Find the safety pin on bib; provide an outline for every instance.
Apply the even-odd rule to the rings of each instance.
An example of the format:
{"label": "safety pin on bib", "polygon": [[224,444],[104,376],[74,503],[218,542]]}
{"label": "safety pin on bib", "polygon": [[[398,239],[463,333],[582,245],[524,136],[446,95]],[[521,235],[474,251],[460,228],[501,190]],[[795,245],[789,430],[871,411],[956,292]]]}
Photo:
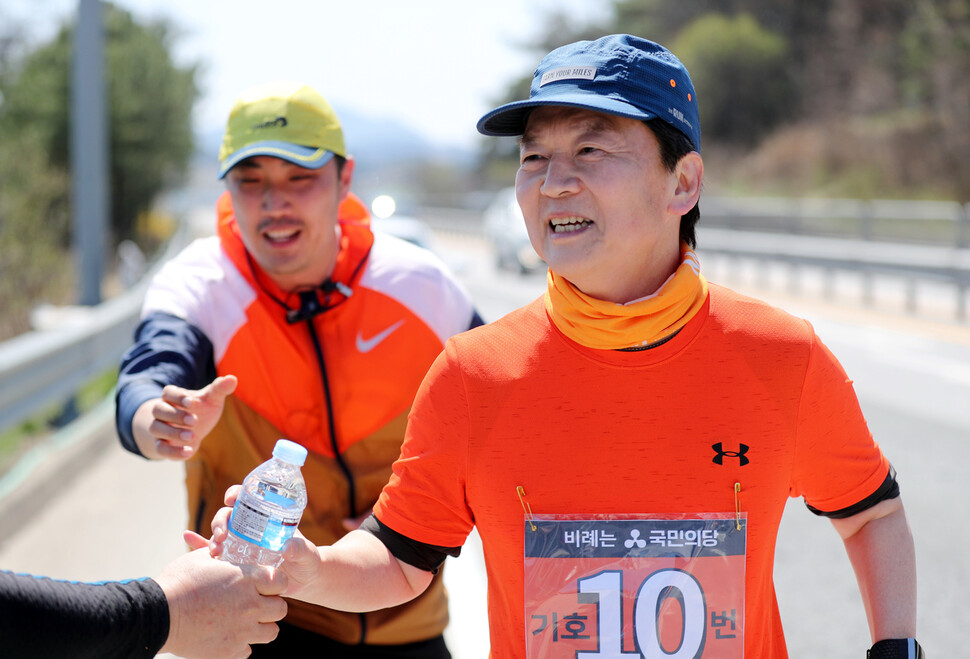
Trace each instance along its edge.
{"label": "safety pin on bib", "polygon": [[521,485],[516,487],[516,491],[522,505],[523,509],[527,516],[532,531],[536,531],[537,527],[534,523],[533,519],[534,519],[530,504],[526,500],[526,494],[523,487]]}
{"label": "safety pin on bib", "polygon": [[741,515],[740,498],[741,486],[740,482],[736,482],[734,486],[735,497],[736,515],[736,526],[737,530],[741,531]]}

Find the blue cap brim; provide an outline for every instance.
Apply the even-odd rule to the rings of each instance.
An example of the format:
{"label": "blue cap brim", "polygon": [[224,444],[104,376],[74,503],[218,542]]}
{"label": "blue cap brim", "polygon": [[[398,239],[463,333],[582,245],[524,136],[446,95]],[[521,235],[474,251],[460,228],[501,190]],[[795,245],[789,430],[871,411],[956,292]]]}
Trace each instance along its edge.
{"label": "blue cap brim", "polygon": [[310,147],[279,141],[264,141],[250,144],[229,156],[221,165],[218,176],[220,180],[238,163],[248,158],[258,156],[269,156],[279,158],[308,169],[319,169],[328,163],[335,154],[325,149]]}
{"label": "blue cap brim", "polygon": [[528,114],[535,108],[541,106],[562,106],[579,108],[639,120],[647,120],[656,118],[656,114],[645,111],[627,102],[606,96],[602,96],[586,91],[574,91],[570,93],[551,95],[541,98],[513,102],[499,107],[485,114],[478,122],[477,129],[480,133],[490,136],[518,136],[523,134]]}

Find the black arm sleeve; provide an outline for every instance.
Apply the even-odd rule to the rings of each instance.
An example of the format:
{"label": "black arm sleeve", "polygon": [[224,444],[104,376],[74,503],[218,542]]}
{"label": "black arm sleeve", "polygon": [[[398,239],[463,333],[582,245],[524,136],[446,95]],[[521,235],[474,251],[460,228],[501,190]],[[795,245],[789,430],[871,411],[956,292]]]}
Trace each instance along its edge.
{"label": "black arm sleeve", "polygon": [[822,511],[806,503],[806,507],[815,514],[833,519],[845,519],[870,508],[884,500],[900,497],[900,489],[896,477],[895,469],[890,466],[888,474],[880,487],[873,493],[855,505],[836,511]]}
{"label": "black arm sleeve", "polygon": [[417,568],[437,574],[438,570],[448,556],[457,557],[460,553],[461,547],[444,547],[422,543],[411,539],[395,531],[381,522],[372,514],[361,524],[360,529],[368,532],[375,536],[384,544],[394,557]]}
{"label": "black arm sleeve", "polygon": [[154,657],[167,640],[170,622],[168,604],[163,591],[153,580],[92,584],[62,581],[0,571],[0,654],[6,657],[29,657],[37,659],[70,657],[78,659],[129,659]]}

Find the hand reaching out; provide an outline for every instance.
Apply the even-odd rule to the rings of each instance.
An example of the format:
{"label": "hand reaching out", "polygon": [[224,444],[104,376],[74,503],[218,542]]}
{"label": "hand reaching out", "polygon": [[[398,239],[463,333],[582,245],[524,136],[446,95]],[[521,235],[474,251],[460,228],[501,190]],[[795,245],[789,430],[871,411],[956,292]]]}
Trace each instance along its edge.
{"label": "hand reaching out", "polygon": [[203,439],[215,426],[222,414],[226,398],[234,392],[238,381],[234,375],[219,376],[204,388],[197,390],[191,390],[171,385],[164,387],[161,397],[147,401],[140,406],[134,417],[132,431],[140,450],[145,457],[157,459],[187,460],[194,455]]}

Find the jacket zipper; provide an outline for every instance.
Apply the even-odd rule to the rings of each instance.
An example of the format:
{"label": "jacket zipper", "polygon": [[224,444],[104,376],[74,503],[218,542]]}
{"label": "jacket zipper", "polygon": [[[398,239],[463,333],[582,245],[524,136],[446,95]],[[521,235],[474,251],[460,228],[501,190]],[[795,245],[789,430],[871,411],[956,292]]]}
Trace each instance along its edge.
{"label": "jacket zipper", "polygon": [[[337,464],[347,481],[348,485],[349,507],[350,518],[355,519],[358,515],[356,504],[356,486],[352,472],[339,451],[328,375],[323,351],[311,317],[306,320],[316,355],[321,374],[328,417],[328,427],[331,445]],[[364,613],[358,613],[361,630],[359,644],[364,644],[367,631],[367,621]]]}

